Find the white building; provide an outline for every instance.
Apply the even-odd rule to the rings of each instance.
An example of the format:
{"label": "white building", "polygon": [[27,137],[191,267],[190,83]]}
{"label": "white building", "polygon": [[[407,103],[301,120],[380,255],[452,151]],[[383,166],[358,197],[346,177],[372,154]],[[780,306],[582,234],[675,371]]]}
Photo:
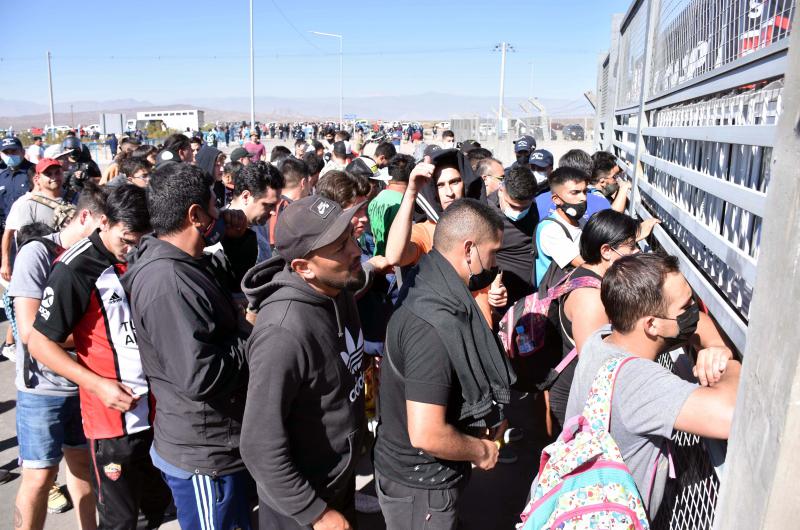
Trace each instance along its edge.
{"label": "white building", "polygon": [[188,128],[192,131],[199,131],[204,123],[204,111],[196,109],[178,110],[154,110],[141,112],[137,112],[136,123],[161,120],[167,128],[180,131],[184,131]]}

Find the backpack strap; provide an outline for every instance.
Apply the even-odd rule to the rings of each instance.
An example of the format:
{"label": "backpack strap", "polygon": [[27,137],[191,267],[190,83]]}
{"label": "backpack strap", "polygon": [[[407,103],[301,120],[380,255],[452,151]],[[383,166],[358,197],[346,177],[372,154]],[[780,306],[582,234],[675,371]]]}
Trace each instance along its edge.
{"label": "backpack strap", "polygon": [[567,237],[572,241],[574,240],[569,230],[565,224],[560,220],[553,216],[548,216],[540,221],[540,224],[548,221],[556,223],[564,232]]}
{"label": "backpack strap", "polygon": [[632,356],[628,357],[621,357],[615,356],[604,362],[592,383],[590,391],[583,410],[582,415],[587,419],[592,430],[609,432],[610,428],[612,399],[616,378],[620,369],[628,362],[636,358]]}

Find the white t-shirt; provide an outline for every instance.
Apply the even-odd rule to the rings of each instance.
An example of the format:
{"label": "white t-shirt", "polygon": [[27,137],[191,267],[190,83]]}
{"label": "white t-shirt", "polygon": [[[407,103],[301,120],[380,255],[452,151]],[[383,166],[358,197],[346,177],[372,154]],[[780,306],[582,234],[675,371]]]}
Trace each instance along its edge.
{"label": "white t-shirt", "polygon": [[44,148],[35,144],[31,144],[26,150],[25,155],[28,160],[32,163],[36,164],[44,155]]}
{"label": "white t-shirt", "polygon": [[574,259],[580,254],[579,243],[582,230],[580,227],[576,227],[560,219],[562,225],[569,231],[572,239],[568,238],[563,229],[557,222],[550,222],[544,223],[541,229],[539,240],[540,247],[543,252],[556,262],[559,267],[563,269]]}

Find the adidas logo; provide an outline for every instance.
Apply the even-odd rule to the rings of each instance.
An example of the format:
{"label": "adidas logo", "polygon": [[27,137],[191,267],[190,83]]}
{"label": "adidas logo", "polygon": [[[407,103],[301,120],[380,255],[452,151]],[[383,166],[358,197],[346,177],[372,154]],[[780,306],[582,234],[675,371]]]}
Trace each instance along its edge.
{"label": "adidas logo", "polygon": [[112,292],[112,296],[108,299],[108,303],[117,303],[122,301],[122,299],[116,292]]}
{"label": "adidas logo", "polygon": [[351,374],[355,374],[360,370],[364,354],[364,348],[363,333],[360,329],[357,341],[354,341],[352,336],[349,331],[345,327],[345,338],[347,351],[340,352],[340,355],[348,370]]}

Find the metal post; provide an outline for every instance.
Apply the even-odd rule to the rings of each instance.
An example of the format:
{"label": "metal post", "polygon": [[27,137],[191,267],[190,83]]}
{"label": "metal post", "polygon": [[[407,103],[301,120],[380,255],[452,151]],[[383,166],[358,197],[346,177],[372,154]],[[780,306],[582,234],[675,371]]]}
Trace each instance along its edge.
{"label": "metal post", "polygon": [[339,104],[339,118],[340,130],[344,130],[343,123],[343,37],[339,34],[339,89],[340,93]]}
{"label": "metal post", "polygon": [[649,87],[649,78],[650,56],[653,45],[654,24],[652,19],[655,12],[652,8],[653,0],[646,0],[647,6],[645,34],[646,35],[644,57],[642,71],[642,78],[640,98],[639,97],[635,153],[631,194],[628,207],[629,213],[632,217],[637,218],[636,207],[640,199],[638,187],[640,155],[643,148],[643,143],[641,133],[643,127],[644,115],[644,103]]}
{"label": "metal post", "polygon": [[54,127],[54,114],[53,91],[52,77],[51,64],[51,53],[48,51],[46,55],[48,71],[49,95],[49,102],[50,124],[50,134],[53,135],[55,134]]}
{"label": "metal post", "polygon": [[250,27],[250,86],[250,114],[251,130],[255,130],[255,123],[254,78],[254,37],[253,14],[253,0],[250,0],[249,5]]}
{"label": "metal post", "polygon": [[74,119],[73,104],[70,104],[70,117],[71,117],[70,121],[70,125],[74,130],[75,126]]}
{"label": "metal post", "polygon": [[528,64],[530,64],[530,79],[529,94],[529,98],[533,98],[533,94],[534,72],[534,65],[532,61]]}
{"label": "metal post", "polygon": [[500,81],[499,96],[498,119],[498,126],[497,131],[498,139],[502,137],[503,112],[505,72],[506,52],[507,44],[503,41],[501,44],[501,62]]}

